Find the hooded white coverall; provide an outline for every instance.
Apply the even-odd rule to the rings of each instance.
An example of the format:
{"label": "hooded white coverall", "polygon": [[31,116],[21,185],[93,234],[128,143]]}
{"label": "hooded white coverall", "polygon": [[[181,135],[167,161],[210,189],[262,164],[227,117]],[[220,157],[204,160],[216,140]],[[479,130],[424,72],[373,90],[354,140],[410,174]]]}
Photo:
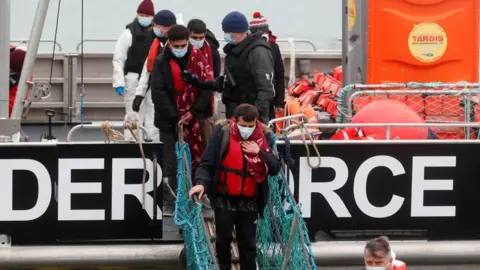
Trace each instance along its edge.
{"label": "hooded white coverall", "polygon": [[[144,119],[144,125],[153,141],[155,142],[159,140],[159,131],[154,125],[154,106],[151,95],[151,92],[148,85],[150,77],[150,73],[147,69],[147,59],[145,62],[142,72],[141,76],[136,87],[135,94],[133,95],[138,95],[144,97],[139,111],[140,119]],[[180,13],[176,14],[177,24],[184,24],[182,15],[183,14]],[[165,44],[162,43],[163,48]],[[133,96],[132,102],[134,98]]]}
{"label": "hooded white coverall", "polygon": [[[125,109],[126,111],[125,120],[130,119],[128,120],[138,119],[139,123],[145,127],[150,138],[155,142],[159,142],[159,131],[154,125],[154,114],[153,103],[151,99],[151,93],[146,96],[142,103],[139,113],[134,112],[132,108],[132,104],[135,97],[136,89],[139,84],[140,74],[130,72],[124,76],[124,66],[126,62],[129,49],[132,45],[132,34],[129,29],[125,29],[118,39],[116,44],[112,64],[113,62],[113,88],[124,87],[125,90],[124,95]],[[124,133],[125,140],[134,140],[132,135],[127,129]],[[146,84],[148,88],[148,83],[149,75],[146,79]],[[146,68],[144,65],[144,72],[146,72]]]}

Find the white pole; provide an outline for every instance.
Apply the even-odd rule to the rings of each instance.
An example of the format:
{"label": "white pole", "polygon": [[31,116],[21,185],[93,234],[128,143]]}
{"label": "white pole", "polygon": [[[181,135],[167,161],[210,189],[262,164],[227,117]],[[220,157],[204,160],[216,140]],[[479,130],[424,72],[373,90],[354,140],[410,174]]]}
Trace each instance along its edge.
{"label": "white pole", "polygon": [[18,90],[15,99],[14,107],[12,112],[11,119],[21,119],[23,111],[23,100],[25,100],[27,92],[27,82],[32,74],[33,70],[44,25],[45,20],[47,13],[50,0],[39,0],[35,17],[32,27],[29,43],[23,66],[22,71],[19,82]]}
{"label": "white pole", "polygon": [[11,4],[11,0],[0,0],[0,119],[3,118],[8,119],[9,115],[8,107],[9,103],[9,71],[10,55],[9,51],[10,37],[10,20]]}

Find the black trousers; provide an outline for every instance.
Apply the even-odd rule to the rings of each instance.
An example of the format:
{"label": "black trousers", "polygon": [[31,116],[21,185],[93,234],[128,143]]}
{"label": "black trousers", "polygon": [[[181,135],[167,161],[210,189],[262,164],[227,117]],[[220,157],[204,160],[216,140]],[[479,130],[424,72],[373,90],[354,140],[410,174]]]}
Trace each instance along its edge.
{"label": "black trousers", "polygon": [[240,259],[240,266],[241,270],[256,270],[256,229],[257,225],[255,221],[257,220],[258,213],[256,212],[233,211],[225,208],[216,208],[215,211],[216,233],[216,251],[218,260],[220,265],[220,269],[225,270],[231,270],[231,248],[230,246],[233,239],[233,231],[235,225],[236,233],[236,239],[238,244]]}
{"label": "black trousers", "polygon": [[[177,181],[176,176],[177,168],[177,159],[175,150],[175,146],[177,142],[177,135],[175,127],[171,127],[171,128],[167,130],[163,129],[160,130],[160,138],[163,144],[163,167],[162,169],[163,173],[163,177],[168,179],[169,184],[175,193],[177,189]],[[164,186],[164,201],[169,204],[173,204],[175,200],[171,193],[168,189],[168,187]]]}

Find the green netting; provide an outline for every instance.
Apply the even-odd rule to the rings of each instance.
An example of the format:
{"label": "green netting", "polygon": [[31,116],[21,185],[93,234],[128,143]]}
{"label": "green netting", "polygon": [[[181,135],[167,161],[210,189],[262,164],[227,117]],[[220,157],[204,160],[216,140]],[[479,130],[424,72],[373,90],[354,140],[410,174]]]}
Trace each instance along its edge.
{"label": "green netting", "polygon": [[[258,268],[263,270],[274,269],[282,269],[283,264],[287,264],[285,269],[301,270],[306,269],[316,269],[306,226],[284,180],[283,174],[268,177],[270,191],[269,200],[264,212],[264,218],[258,220],[257,235],[257,262]],[[175,223],[183,228],[187,263],[188,269],[215,269],[213,262],[214,258],[207,244],[208,238],[205,233],[201,220],[201,206],[188,199],[188,192],[190,185],[188,178],[189,170],[185,164],[190,164],[190,153],[188,144],[184,143],[181,147],[177,146],[178,170],[177,174],[179,183],[178,187],[175,216]],[[185,151],[187,157],[185,161],[182,156]]]}
{"label": "green netting", "polygon": [[175,204],[174,220],[175,224],[183,229],[183,234],[187,267],[186,269],[207,270],[216,268],[213,262],[214,258],[210,251],[208,244],[209,240],[203,227],[201,214],[202,206],[199,204],[189,200],[188,193],[191,187],[189,179],[190,173],[189,167],[191,163],[191,154],[187,143],[184,143],[180,146],[176,144],[177,164],[177,179],[178,183],[177,192],[177,198]]}

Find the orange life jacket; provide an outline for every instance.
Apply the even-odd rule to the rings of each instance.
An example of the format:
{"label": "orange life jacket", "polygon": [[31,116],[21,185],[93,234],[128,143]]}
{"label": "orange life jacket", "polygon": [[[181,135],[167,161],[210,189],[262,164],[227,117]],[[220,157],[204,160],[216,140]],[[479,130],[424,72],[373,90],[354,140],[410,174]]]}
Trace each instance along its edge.
{"label": "orange life jacket", "polygon": [[254,197],[257,183],[251,175],[246,170],[247,162],[243,155],[240,143],[231,135],[230,136],[227,154],[221,164],[221,167],[219,173],[219,183],[216,191],[222,192],[227,195],[234,196]]}
{"label": "orange life jacket", "polygon": [[161,48],[162,50],[162,45],[161,41],[157,38],[156,37],[150,48],[150,50],[147,57],[147,71],[151,73],[153,69],[153,66],[155,59],[157,56],[159,52],[158,52]]}

